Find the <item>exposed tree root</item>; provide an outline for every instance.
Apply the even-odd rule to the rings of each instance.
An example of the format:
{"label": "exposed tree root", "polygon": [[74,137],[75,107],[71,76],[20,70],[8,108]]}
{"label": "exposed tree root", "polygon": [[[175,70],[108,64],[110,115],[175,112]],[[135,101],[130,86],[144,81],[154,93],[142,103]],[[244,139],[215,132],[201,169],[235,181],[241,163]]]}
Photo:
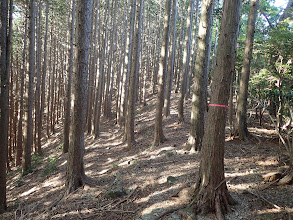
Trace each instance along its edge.
{"label": "exposed tree root", "polygon": [[231,211],[231,207],[229,206],[237,204],[236,202],[231,196],[226,188],[226,187],[221,186],[223,187],[219,187],[214,191],[213,195],[210,195],[207,190],[202,189],[200,192],[192,202],[191,205],[195,206],[194,207],[195,213],[198,214],[205,215],[209,213],[215,213],[218,220],[223,220],[225,219],[224,214]]}

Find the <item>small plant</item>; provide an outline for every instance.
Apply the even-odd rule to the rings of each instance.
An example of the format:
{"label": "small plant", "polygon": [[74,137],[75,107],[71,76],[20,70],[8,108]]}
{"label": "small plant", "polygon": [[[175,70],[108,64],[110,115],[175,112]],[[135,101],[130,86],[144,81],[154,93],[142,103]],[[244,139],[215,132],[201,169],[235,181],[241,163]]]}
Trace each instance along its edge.
{"label": "small plant", "polygon": [[52,157],[54,158],[50,158],[50,156],[47,160],[47,164],[43,171],[42,175],[43,177],[47,177],[56,170],[57,166],[57,162],[56,158]]}
{"label": "small plant", "polygon": [[119,167],[119,162],[115,162],[114,164],[113,162],[112,168],[113,170],[117,170]]}
{"label": "small plant", "polygon": [[64,143],[61,143],[58,147],[58,149],[63,150]]}
{"label": "small plant", "polygon": [[16,181],[15,183],[16,187],[19,187],[23,185],[24,183],[24,181],[21,175]]}

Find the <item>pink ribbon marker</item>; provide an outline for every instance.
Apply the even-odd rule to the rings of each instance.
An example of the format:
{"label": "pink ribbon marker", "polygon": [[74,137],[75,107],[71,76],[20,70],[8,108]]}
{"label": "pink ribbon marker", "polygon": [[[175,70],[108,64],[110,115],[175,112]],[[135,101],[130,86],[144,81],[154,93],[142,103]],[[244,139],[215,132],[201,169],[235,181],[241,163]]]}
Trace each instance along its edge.
{"label": "pink ribbon marker", "polygon": [[229,107],[227,105],[223,105],[215,104],[209,104],[209,106],[221,107],[225,107],[223,108]]}

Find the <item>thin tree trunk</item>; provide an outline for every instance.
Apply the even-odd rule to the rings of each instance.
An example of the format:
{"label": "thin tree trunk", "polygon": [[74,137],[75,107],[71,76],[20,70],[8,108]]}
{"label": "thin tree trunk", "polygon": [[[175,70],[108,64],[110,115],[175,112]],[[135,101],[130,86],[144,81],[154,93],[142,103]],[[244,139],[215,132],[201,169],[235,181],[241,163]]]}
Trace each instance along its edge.
{"label": "thin tree trunk", "polygon": [[70,28],[70,46],[69,57],[68,66],[69,64],[68,71],[67,85],[66,96],[65,109],[64,128],[64,138],[63,153],[67,153],[69,148],[69,140],[70,128],[71,102],[71,90],[73,67],[73,54],[74,40],[74,36],[75,16],[75,0],[72,0],[72,10]]}
{"label": "thin tree trunk", "polygon": [[258,0],[251,0],[250,7],[250,9],[248,21],[246,38],[244,54],[243,59],[243,65],[242,70],[240,76],[240,83],[238,100],[237,107],[237,125],[238,129],[239,137],[242,140],[246,139],[248,134],[247,123],[247,104],[248,90],[248,86],[250,71],[250,66],[252,55],[255,26],[256,18],[257,16]]}
{"label": "thin tree trunk", "polygon": [[16,155],[15,160],[16,166],[19,166],[21,164],[21,160],[23,148],[23,112],[24,104],[23,100],[24,96],[24,79],[26,72],[26,58],[27,38],[27,18],[25,15],[24,22],[24,30],[23,43],[22,62],[22,66],[20,74],[21,79],[20,88],[20,107],[18,124],[17,135],[17,140]]}
{"label": "thin tree trunk", "polygon": [[40,99],[41,91],[40,93],[41,79],[41,60],[42,52],[41,47],[42,49],[41,38],[41,21],[42,23],[41,16],[42,18],[41,13],[42,13],[41,8],[41,3],[39,2],[38,10],[39,16],[38,15],[37,32],[37,45],[36,68],[37,66],[36,73],[37,80],[36,84],[35,99],[35,135],[36,139],[35,144],[35,152],[40,155],[42,154],[41,145],[41,129],[40,125],[41,117],[40,119],[41,112]]}
{"label": "thin tree trunk", "polygon": [[194,12],[194,0],[190,0],[188,8],[188,13],[187,26],[185,39],[184,44],[183,63],[183,73],[181,77],[180,95],[178,105],[178,118],[179,122],[183,122],[184,120],[184,98],[186,93],[187,87],[187,79],[189,71],[190,51],[190,45],[192,29],[193,16]]}
{"label": "thin tree trunk", "polygon": [[135,33],[133,39],[132,57],[130,75],[128,93],[127,104],[127,108],[126,121],[125,128],[128,148],[129,151],[132,147],[133,142],[134,144],[134,113],[135,109],[136,93],[137,86],[136,88],[137,77],[139,69],[139,61],[141,38],[142,15],[143,7],[143,0],[140,0],[140,5],[135,7],[136,2],[132,5],[134,11],[136,7],[137,12],[136,10]]}
{"label": "thin tree trunk", "polygon": [[167,70],[168,52],[169,41],[170,23],[171,17],[170,19],[171,13],[171,1],[166,1],[166,3],[164,15],[164,24],[162,42],[161,54],[160,59],[158,75],[159,79],[158,86],[158,92],[157,97],[156,108],[155,125],[154,136],[153,147],[157,146],[161,143],[166,139],[163,133],[162,117],[162,113],[164,102],[164,93],[166,80],[165,78]]}
{"label": "thin tree trunk", "polygon": [[30,6],[29,10],[30,14],[29,33],[29,73],[28,71],[29,78],[28,85],[28,89],[26,97],[27,98],[26,119],[25,144],[24,150],[23,154],[22,167],[23,172],[28,172],[31,166],[31,151],[33,144],[33,109],[34,91],[33,93],[34,85],[35,63],[35,56],[34,52],[35,42],[35,0],[30,0]]}
{"label": "thin tree trunk", "polygon": [[118,72],[117,79],[118,84],[118,88],[116,100],[116,120],[118,125],[121,126],[121,108],[122,90],[125,78],[124,64],[124,60],[126,55],[127,33],[127,26],[128,16],[126,16],[126,9],[128,8],[129,2],[129,1],[124,0],[123,19],[123,29],[121,43],[121,55]]}
{"label": "thin tree trunk", "polygon": [[[88,93],[88,101],[87,124],[87,131],[89,135],[92,131],[92,124],[93,126],[92,119],[93,102],[94,90],[94,79],[96,71],[96,65],[97,55],[96,57],[97,51],[97,43],[96,39],[97,39],[98,19],[99,14],[100,13],[96,12],[94,28],[93,39],[93,45],[92,47],[93,53],[90,66],[89,80]],[[99,1],[97,1],[97,9],[99,6]]]}
{"label": "thin tree trunk", "polygon": [[39,122],[38,135],[41,137],[43,126],[43,121],[44,119],[43,114],[44,116],[45,101],[46,80],[47,66],[47,51],[48,33],[48,22],[49,8],[49,4],[50,3],[46,2],[46,13],[45,11],[46,16],[45,27],[44,46],[44,57],[42,71],[41,91],[41,98],[40,103],[41,101],[40,108]]}
{"label": "thin tree trunk", "polygon": [[97,88],[96,97],[96,102],[95,115],[96,115],[94,131],[95,135],[95,138],[98,138],[100,133],[100,122],[101,110],[103,93],[104,85],[104,77],[105,63],[106,50],[108,35],[108,30],[109,12],[109,8],[110,0],[108,0],[105,6],[104,22],[105,26],[104,27],[104,31],[103,48],[102,48],[100,57],[101,57],[99,69],[99,76]]}
{"label": "thin tree trunk", "polygon": [[174,70],[175,55],[176,47],[176,30],[177,10],[177,0],[173,0],[172,13],[172,27],[170,28],[170,32],[173,31],[172,36],[172,45],[171,54],[169,58],[169,66],[167,78],[167,83],[165,95],[164,108],[164,113],[165,117],[168,117],[170,114],[170,99],[171,95],[172,85]]}

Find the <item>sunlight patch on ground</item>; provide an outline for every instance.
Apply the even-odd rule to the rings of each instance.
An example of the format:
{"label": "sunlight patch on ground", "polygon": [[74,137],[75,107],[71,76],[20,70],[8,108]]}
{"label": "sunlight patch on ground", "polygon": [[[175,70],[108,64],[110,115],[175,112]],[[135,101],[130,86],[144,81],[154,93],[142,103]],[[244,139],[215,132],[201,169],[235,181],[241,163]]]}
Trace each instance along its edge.
{"label": "sunlight patch on ground", "polygon": [[232,184],[228,184],[230,189],[235,190],[241,190],[241,191],[249,189],[252,185],[252,184],[243,183],[241,184],[234,185]]}
{"label": "sunlight patch on ground", "polygon": [[160,209],[165,208],[163,209],[169,208],[169,207],[174,205],[174,202],[166,200],[165,201],[159,202],[152,205],[148,207],[141,212],[141,215],[146,215],[152,213],[152,211],[154,211],[156,209]]}
{"label": "sunlight patch on ground", "polygon": [[275,208],[274,208],[270,209],[258,210],[255,212],[260,215],[262,214],[273,213],[279,213],[283,210]]}
{"label": "sunlight patch on ground", "polygon": [[277,134],[275,130],[271,130],[263,128],[251,127],[248,128],[248,129],[250,133],[262,133],[268,135],[275,135]]}
{"label": "sunlight patch on ground", "polygon": [[270,157],[268,158],[264,161],[258,161],[254,162],[258,165],[263,166],[275,166],[279,164],[278,160],[274,157]]}
{"label": "sunlight patch on ground", "polygon": [[63,184],[63,181],[61,181],[60,182],[59,177],[56,177],[50,180],[51,181],[47,181],[41,185],[43,186],[41,187],[50,187],[50,186],[54,187],[59,186]]}
{"label": "sunlight patch on ground", "polygon": [[20,195],[22,197],[26,196],[40,189],[39,187],[34,187],[29,190],[25,192]]}

